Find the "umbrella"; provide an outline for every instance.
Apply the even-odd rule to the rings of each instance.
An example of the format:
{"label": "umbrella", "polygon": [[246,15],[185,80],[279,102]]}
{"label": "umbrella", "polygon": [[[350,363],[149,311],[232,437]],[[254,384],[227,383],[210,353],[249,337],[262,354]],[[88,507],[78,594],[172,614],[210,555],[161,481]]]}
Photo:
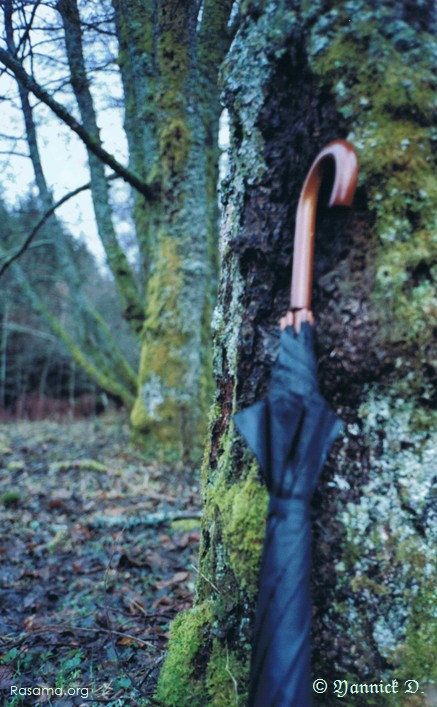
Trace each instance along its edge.
{"label": "umbrella", "polygon": [[270,497],[260,576],[260,584],[253,644],[249,700],[249,707],[308,707],[312,702],[310,671],[310,649],[311,607],[310,594],[311,546],[310,502],[318,477],[330,447],[341,428],[341,423],[320,394],[317,381],[317,363],[314,350],[314,320],[311,311],[311,286],[317,197],[327,168],[334,163],[335,173],[329,205],[350,205],[355,193],[358,169],[356,154],[349,142],[337,140],[324,147],[311,167],[301,193],[297,211],[290,310],[280,321],[281,330],[279,355],[273,367],[268,394],[265,398],[235,416],[235,424],[257,457]]}

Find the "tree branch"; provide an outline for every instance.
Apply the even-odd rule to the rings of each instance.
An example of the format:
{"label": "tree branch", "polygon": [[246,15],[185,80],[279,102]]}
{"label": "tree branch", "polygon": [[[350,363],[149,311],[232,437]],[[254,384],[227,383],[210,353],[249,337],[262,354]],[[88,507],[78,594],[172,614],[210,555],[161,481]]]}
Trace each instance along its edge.
{"label": "tree branch", "polygon": [[12,72],[21,85],[32,93],[51,109],[71,130],[77,134],[91,152],[103,162],[112,168],[115,173],[149,200],[154,200],[156,196],[156,188],[147,184],[116,160],[114,156],[107,152],[88,132],[69,112],[39,85],[37,81],[25,71],[20,62],[13,57],[7,50],[0,48],[0,62]]}
{"label": "tree branch", "polygon": [[32,288],[18,262],[13,267],[18,280],[22,287],[34,310],[39,313],[48,324],[57,338],[61,340],[70,352],[73,358],[78,365],[93,378],[97,381],[100,386],[106,391],[119,397],[128,408],[132,407],[135,401],[134,394],[120,381],[114,377],[110,376],[103,372],[99,366],[94,364],[93,359],[77,345],[72,337],[50,311],[44,303],[36,291]]}
{"label": "tree branch", "polygon": [[87,183],[70,192],[65,195],[50,208],[43,215],[19,248],[6,260],[0,268],[0,278],[16,259],[18,259],[27,249],[38,232],[44,224],[56,210],[59,207],[78,194],[90,188],[90,183]]}

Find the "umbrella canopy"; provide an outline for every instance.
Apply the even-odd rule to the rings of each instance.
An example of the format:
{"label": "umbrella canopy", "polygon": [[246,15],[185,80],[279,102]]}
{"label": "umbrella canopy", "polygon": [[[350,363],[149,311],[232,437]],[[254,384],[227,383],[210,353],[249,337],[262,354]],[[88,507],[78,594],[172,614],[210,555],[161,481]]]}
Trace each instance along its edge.
{"label": "umbrella canopy", "polygon": [[312,702],[310,671],[310,644],[311,608],[310,594],[311,548],[310,500],[329,448],[341,429],[341,423],[320,394],[317,379],[317,363],[314,350],[313,317],[310,308],[316,203],[327,160],[335,160],[335,178],[329,204],[350,205],[355,191],[357,176],[357,160],[352,146],[344,140],[332,142],[319,154],[311,168],[301,193],[296,223],[291,309],[281,321],[281,336],[279,354],[273,368],[268,395],[264,399],[236,415],[235,424],[257,457],[270,495],[266,532],[260,576],[260,585],[253,645],[249,707],[309,707]]}

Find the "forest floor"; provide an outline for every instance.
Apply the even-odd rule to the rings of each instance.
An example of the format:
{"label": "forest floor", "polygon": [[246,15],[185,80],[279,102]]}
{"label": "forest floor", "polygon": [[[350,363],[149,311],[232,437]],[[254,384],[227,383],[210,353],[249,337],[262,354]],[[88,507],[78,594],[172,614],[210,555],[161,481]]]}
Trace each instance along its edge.
{"label": "forest floor", "polygon": [[165,654],[170,622],[178,613],[191,605],[194,591],[199,534],[200,502],[197,475],[185,469],[144,463],[141,452],[130,447],[128,426],[118,416],[69,423],[41,422],[18,422],[0,425],[0,704],[12,707],[19,705],[52,705],[59,707],[106,704],[110,707],[153,705],[154,686]]}

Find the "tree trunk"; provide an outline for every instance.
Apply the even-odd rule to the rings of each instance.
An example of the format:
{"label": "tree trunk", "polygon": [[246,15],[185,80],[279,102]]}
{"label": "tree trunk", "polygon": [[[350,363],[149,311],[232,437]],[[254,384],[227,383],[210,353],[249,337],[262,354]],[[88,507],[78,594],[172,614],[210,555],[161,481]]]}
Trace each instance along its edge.
{"label": "tree trunk", "polygon": [[155,454],[182,457],[186,460],[199,460],[204,441],[207,411],[212,397],[212,382],[209,339],[212,292],[216,278],[217,209],[216,199],[218,148],[206,151],[207,137],[217,146],[220,106],[218,101],[217,78],[218,65],[228,43],[227,23],[231,2],[221,2],[219,8],[205,8],[202,26],[213,15],[217,22],[211,35],[219,40],[214,62],[207,78],[212,87],[207,93],[201,80],[205,63],[203,53],[203,35],[198,33],[198,7],[196,3],[165,2],[158,5],[130,0],[126,3],[113,0],[120,48],[119,60],[126,99],[125,127],[130,147],[131,167],[147,181],[160,185],[159,200],[146,205],[140,195],[136,196],[134,215],[142,259],[142,272],[146,295],[138,394],[131,420],[144,445]]}
{"label": "tree trunk", "polygon": [[[91,184],[91,193],[98,232],[106,253],[108,264],[114,277],[118,292],[123,305],[124,315],[134,333],[138,334],[141,330],[143,322],[143,310],[142,303],[133,274],[125,254],[118,242],[112,219],[112,211],[109,199],[109,190],[104,163],[87,147]],[[101,145],[99,131],[83,55],[80,18],[76,0],[59,0],[56,6],[62,17],[64,28],[67,57],[71,76],[71,83],[84,127],[95,143]]]}
{"label": "tree trunk", "polygon": [[[258,569],[267,497],[254,461],[232,424],[232,414],[263,396],[278,344],[278,320],[288,307],[294,220],[299,192],[311,162],[322,147],[333,138],[346,137],[356,145],[361,165],[360,184],[352,212],[320,208],[316,244],[313,307],[316,316],[320,383],[324,395],[345,423],[345,433],[328,458],[314,501],[313,576],[313,675],[328,680],[328,693],[314,697],[319,705],[336,703],[332,685],[335,678],[358,682],[398,679],[401,693],[406,679],[415,678],[423,691],[435,676],[435,622],[432,618],[433,560],[431,489],[437,446],[432,439],[431,318],[435,308],[432,284],[432,215],[437,193],[432,162],[433,119],[432,38],[425,30],[436,23],[433,4],[425,3],[416,17],[409,2],[303,3],[305,2],[241,2],[241,24],[224,67],[224,94],[231,121],[231,169],[224,188],[224,214],[221,231],[222,275],[215,319],[215,370],[217,389],[203,474],[204,515],[195,608],[177,618],[172,629],[169,653],[160,677],[156,696],[164,705],[243,705],[246,701]],[[378,704],[399,704],[388,696],[378,695]],[[357,695],[353,704],[368,705],[368,697]],[[419,691],[413,704],[426,704]]]}

